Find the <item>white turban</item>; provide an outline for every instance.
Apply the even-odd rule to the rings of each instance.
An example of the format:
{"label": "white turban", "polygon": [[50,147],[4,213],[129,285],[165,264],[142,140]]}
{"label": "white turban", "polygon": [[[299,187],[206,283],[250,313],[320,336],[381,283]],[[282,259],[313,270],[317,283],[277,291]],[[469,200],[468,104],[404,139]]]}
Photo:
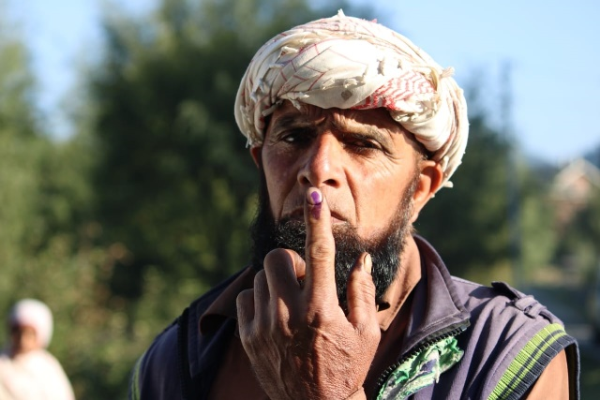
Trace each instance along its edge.
{"label": "white turban", "polygon": [[340,10],[337,16],[319,20],[295,27],[274,37],[260,48],[249,65],[238,90],[234,109],[236,122],[250,145],[261,144],[264,138],[266,117],[285,99],[298,106],[301,102],[323,108],[358,109],[387,108],[394,120],[416,137],[432,155],[432,159],[441,164],[444,174],[444,186],[451,186],[449,179],[460,163],[466,147],[468,132],[467,106],[462,91],[451,77],[453,69],[443,69],[424,52],[403,36],[375,22],[345,16]]}
{"label": "white turban", "polygon": [[16,303],[12,310],[9,318],[11,325],[28,326],[35,329],[40,346],[44,348],[48,346],[52,337],[53,327],[53,321],[52,314],[47,305],[40,301],[32,299],[25,299]]}

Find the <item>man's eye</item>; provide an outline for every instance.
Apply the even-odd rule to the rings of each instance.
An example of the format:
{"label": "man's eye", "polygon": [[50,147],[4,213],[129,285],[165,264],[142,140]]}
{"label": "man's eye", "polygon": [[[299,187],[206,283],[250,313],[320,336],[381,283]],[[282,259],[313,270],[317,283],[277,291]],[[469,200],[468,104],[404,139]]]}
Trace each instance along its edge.
{"label": "man's eye", "polygon": [[373,141],[369,140],[347,140],[345,143],[346,147],[352,149],[353,151],[360,152],[376,150],[380,150],[381,148],[379,144]]}
{"label": "man's eye", "polygon": [[288,133],[284,135],[283,134],[281,140],[287,143],[295,143],[298,139],[298,135],[294,133]]}
{"label": "man's eye", "polygon": [[287,143],[292,144],[300,144],[308,142],[310,139],[309,135],[306,131],[302,130],[291,130],[285,132],[280,135],[280,140]]}

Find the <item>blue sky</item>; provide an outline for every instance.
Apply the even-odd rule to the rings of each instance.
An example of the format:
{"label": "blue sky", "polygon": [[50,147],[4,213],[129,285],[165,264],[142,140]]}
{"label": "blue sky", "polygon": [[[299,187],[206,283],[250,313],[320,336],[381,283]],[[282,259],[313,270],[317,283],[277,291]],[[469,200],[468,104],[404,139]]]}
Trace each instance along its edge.
{"label": "blue sky", "polygon": [[[568,2],[532,0],[479,1],[471,0],[452,1],[438,0],[381,0],[377,1],[353,0],[359,4],[374,6],[380,21],[404,34],[425,50],[441,65],[454,67],[459,84],[466,85],[472,82],[475,75],[480,76],[482,93],[489,99],[497,99],[504,89],[501,84],[501,66],[509,62],[512,103],[510,124],[514,138],[519,142],[524,155],[530,155],[554,163],[566,162],[600,144],[600,126],[595,119],[600,110],[600,74],[597,69],[600,64],[600,22],[600,2],[593,0],[572,0]],[[66,111],[77,97],[75,86],[81,69],[97,55],[101,39],[98,25],[102,7],[99,0],[4,0],[9,2],[11,13],[19,22],[32,48],[34,68],[40,79],[40,106],[47,114],[50,128],[59,137],[69,136],[69,127],[66,122]],[[155,0],[120,0],[121,6],[133,11],[141,11],[150,8]],[[497,122],[501,120],[498,104],[489,103]]]}

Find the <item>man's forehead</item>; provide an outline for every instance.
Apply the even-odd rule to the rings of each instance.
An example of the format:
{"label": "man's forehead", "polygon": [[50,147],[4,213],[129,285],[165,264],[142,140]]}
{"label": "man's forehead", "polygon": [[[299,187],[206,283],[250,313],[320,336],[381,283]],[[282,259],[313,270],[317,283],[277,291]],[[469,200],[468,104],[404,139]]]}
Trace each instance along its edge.
{"label": "man's forehead", "polygon": [[326,110],[318,107],[302,103],[297,102],[294,104],[288,100],[282,102],[279,106],[275,108],[272,115],[272,119],[284,119],[297,120],[301,121],[316,117],[321,116],[326,113]]}
{"label": "man's forehead", "polygon": [[272,114],[268,122],[269,125],[286,126],[293,125],[320,124],[326,121],[330,121],[337,125],[342,125],[360,130],[360,128],[369,129],[368,126],[380,127],[400,132],[404,132],[400,124],[393,120],[386,109],[381,108],[377,109],[362,110],[346,109],[346,110],[334,108],[324,109],[311,105],[300,103],[295,105],[288,101],[284,101]]}
{"label": "man's forehead", "polygon": [[[323,109],[310,105],[301,104],[298,108],[286,101],[287,105],[283,104],[270,115],[267,121],[266,138],[274,138],[282,131],[297,129],[311,129],[330,124],[341,131],[354,137],[361,136],[367,139],[377,140],[389,150],[395,149],[401,151],[408,146],[416,152],[428,158],[432,157],[429,153],[413,134],[409,132],[391,117],[388,111],[384,108],[364,110]],[[333,118],[327,118],[330,114]],[[321,124],[325,121],[329,124]]]}

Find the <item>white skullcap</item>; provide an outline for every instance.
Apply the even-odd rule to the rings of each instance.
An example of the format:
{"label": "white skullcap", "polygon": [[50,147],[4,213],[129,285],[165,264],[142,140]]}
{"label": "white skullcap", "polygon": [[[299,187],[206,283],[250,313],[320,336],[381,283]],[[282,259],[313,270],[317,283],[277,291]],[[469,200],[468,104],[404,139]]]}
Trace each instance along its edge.
{"label": "white skullcap", "polygon": [[286,99],[298,107],[301,102],[323,108],[358,109],[387,108],[394,120],[413,135],[432,155],[432,159],[441,164],[444,173],[443,186],[451,186],[449,179],[460,163],[465,151],[468,135],[468,123],[466,102],[462,91],[451,76],[453,69],[443,69],[424,52],[403,36],[375,22],[345,16],[341,10],[337,16],[319,20],[295,27],[274,37],[260,48],[249,65],[239,87],[234,110],[236,122],[251,146],[261,144],[264,138],[266,117]]}
{"label": "white skullcap", "polygon": [[53,327],[53,321],[52,314],[47,305],[40,301],[32,299],[23,299],[15,304],[11,311],[10,318],[11,325],[28,326],[35,329],[40,346],[44,348],[48,346],[52,337]]}

